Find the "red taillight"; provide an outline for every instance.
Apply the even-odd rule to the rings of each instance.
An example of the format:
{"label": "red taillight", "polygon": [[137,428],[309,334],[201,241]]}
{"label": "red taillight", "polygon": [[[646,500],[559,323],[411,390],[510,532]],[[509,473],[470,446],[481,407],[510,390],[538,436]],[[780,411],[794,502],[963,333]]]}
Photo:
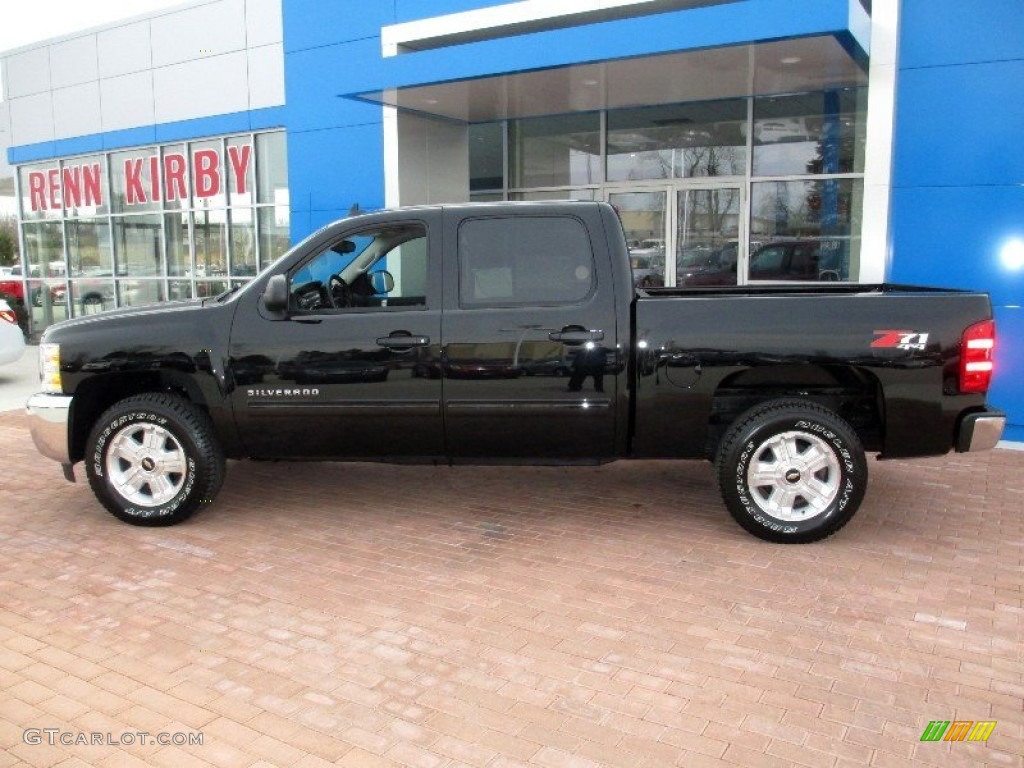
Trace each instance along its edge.
{"label": "red taillight", "polygon": [[993,370],[993,359],[995,343],[995,320],[987,320],[970,326],[962,334],[959,386],[960,393],[986,393],[989,388]]}
{"label": "red taillight", "polygon": [[9,310],[0,310],[0,319],[4,320],[13,324],[17,324],[17,318],[14,312],[8,309]]}

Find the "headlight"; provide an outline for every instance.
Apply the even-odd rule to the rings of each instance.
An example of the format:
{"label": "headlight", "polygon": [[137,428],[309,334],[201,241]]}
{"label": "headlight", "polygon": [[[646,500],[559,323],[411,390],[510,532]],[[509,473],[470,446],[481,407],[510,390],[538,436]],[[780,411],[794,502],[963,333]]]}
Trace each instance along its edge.
{"label": "headlight", "polygon": [[62,386],[60,364],[60,344],[44,343],[39,345],[39,369],[42,391],[44,392],[62,394]]}

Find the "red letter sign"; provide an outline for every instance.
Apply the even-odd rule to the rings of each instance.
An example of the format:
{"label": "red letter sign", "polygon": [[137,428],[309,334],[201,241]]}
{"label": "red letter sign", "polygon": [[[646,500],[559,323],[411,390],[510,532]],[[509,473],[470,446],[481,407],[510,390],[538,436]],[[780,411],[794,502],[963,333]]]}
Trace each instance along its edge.
{"label": "red letter sign", "polygon": [[55,168],[47,171],[48,183],[49,188],[48,201],[51,209],[55,210],[60,208],[61,204],[59,195],[60,191],[60,170]]}
{"label": "red letter sign", "polygon": [[30,194],[30,207],[33,212],[47,209],[45,193],[45,177],[44,173],[37,171],[31,171],[28,175],[29,188]]}
{"label": "red letter sign", "polygon": [[186,164],[184,155],[177,153],[166,153],[164,157],[164,176],[165,200],[171,201],[187,198],[185,179]]}
{"label": "red letter sign", "polygon": [[213,149],[202,149],[196,151],[194,155],[194,183],[195,193],[198,198],[208,198],[218,195],[220,191],[219,159],[217,151]]}
{"label": "red letter sign", "polygon": [[103,205],[101,189],[101,172],[99,163],[95,163],[91,165],[82,166],[85,206],[98,206]]}
{"label": "red letter sign", "polygon": [[81,166],[75,166],[73,167],[65,167],[62,171],[62,184],[64,201],[66,208],[77,208],[81,206]]}
{"label": "red letter sign", "polygon": [[147,202],[145,190],[142,183],[142,158],[134,158],[124,160],[124,170],[126,193],[126,203],[130,205]]}
{"label": "red letter sign", "polygon": [[251,156],[252,145],[233,145],[228,147],[228,153],[234,175],[236,193],[240,195],[247,193],[247,174]]}

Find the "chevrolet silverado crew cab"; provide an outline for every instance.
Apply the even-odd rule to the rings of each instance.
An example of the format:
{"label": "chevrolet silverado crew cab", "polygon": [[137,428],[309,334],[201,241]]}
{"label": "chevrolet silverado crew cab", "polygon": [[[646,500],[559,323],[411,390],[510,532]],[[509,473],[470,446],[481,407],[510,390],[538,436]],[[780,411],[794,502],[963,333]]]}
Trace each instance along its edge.
{"label": "chevrolet silverado crew cab", "polygon": [[822,284],[734,288],[637,290],[632,282],[626,240],[614,209],[602,202],[472,204],[401,209],[345,218],[309,236],[244,286],[216,298],[117,310],[58,323],[46,330],[40,343],[42,390],[26,404],[34,440],[41,453],[60,462],[70,480],[81,461],[96,497],[120,520],[145,526],[180,522],[219,492],[227,458],[464,462],[573,463],[652,458],[713,460],[724,503],[738,523],[756,536],[776,542],[810,542],[833,534],[852,518],[866,490],[866,450],[890,459],[993,448],[1001,435],[1006,417],[985,406],[995,340],[990,304],[985,294],[901,286]]}

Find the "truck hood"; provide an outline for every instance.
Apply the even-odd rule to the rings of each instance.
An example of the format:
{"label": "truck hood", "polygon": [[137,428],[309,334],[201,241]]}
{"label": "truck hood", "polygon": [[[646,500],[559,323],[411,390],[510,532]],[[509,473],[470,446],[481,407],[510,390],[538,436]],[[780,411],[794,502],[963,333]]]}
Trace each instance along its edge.
{"label": "truck hood", "polygon": [[44,332],[41,342],[59,342],[67,331],[77,332],[81,330],[103,327],[112,329],[118,326],[130,327],[140,320],[144,322],[162,322],[161,316],[168,322],[172,322],[183,314],[190,314],[201,310],[213,299],[205,298],[162,303],[137,307],[131,307],[109,310],[96,314],[71,319],[55,323]]}

